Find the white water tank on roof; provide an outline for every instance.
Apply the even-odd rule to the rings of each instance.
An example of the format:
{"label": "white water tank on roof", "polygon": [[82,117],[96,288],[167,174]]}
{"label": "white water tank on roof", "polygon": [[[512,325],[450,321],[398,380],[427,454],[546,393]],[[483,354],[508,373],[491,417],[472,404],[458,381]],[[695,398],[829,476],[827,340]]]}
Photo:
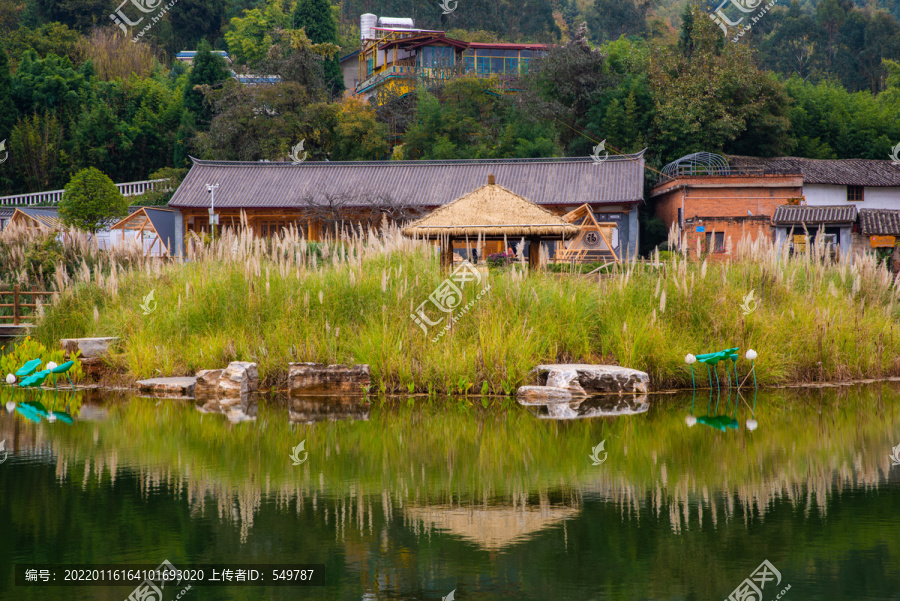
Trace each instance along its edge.
{"label": "white water tank on roof", "polygon": [[375,14],[367,13],[361,15],[360,25],[361,23],[361,41],[375,39],[377,35],[371,30],[377,26],[378,18]]}
{"label": "white water tank on roof", "polygon": [[378,26],[380,27],[392,29],[414,29],[414,22],[412,18],[379,17],[378,20]]}

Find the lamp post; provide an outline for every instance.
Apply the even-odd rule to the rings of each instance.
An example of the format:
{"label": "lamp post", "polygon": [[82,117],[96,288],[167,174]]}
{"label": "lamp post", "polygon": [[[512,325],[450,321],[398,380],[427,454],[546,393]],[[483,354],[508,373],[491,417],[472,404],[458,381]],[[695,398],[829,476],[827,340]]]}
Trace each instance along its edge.
{"label": "lamp post", "polygon": [[215,226],[217,223],[217,218],[214,212],[214,199],[215,191],[219,186],[218,182],[215,184],[206,184],[207,189],[211,196],[211,206],[209,210],[209,220],[211,231],[212,238],[214,239],[215,235]]}

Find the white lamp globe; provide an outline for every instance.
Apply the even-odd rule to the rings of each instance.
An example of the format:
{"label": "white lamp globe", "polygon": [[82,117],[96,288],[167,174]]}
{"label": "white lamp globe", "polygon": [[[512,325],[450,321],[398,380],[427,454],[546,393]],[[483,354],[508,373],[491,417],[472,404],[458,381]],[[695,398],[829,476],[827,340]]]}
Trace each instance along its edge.
{"label": "white lamp globe", "polygon": [[696,423],[697,420],[695,416],[691,415],[689,415],[685,417],[685,421],[688,427],[693,427]]}
{"label": "white lamp globe", "polygon": [[13,401],[8,401],[5,406],[8,412],[11,413],[15,410],[17,404]]}
{"label": "white lamp globe", "polygon": [[748,350],[745,355],[747,359],[751,361],[756,359],[758,355],[756,351],[752,349],[748,349]]}
{"label": "white lamp globe", "polygon": [[46,368],[47,370],[51,370],[55,369],[58,365],[54,362],[51,361],[47,363]]}
{"label": "white lamp globe", "polygon": [[11,385],[15,384],[16,380],[16,378],[13,374],[9,373],[6,377],[6,380],[7,384]]}
{"label": "white lamp globe", "polygon": [[49,412],[49,413],[46,419],[47,419],[48,422],[52,423],[56,421],[58,419],[57,418],[53,412]]}
{"label": "white lamp globe", "polygon": [[757,421],[754,419],[750,419],[749,421],[748,419],[746,424],[748,430],[753,431],[757,429],[758,425]]}
{"label": "white lamp globe", "polygon": [[691,364],[695,363],[697,361],[696,357],[692,354],[688,353],[685,357],[685,363],[690,365]]}

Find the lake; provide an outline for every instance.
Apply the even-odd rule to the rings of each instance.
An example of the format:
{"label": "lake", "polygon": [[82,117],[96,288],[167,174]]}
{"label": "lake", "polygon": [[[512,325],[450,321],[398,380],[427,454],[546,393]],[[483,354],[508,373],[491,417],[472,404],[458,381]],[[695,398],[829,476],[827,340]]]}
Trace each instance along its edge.
{"label": "lake", "polygon": [[[284,599],[375,600],[753,600],[900,600],[900,469],[890,457],[900,441],[900,384],[876,384],[816,389],[778,389],[715,397],[708,393],[651,396],[624,403],[609,399],[562,407],[523,407],[511,399],[484,398],[300,399],[265,395],[228,406],[190,400],[140,398],[124,392],[46,392],[40,397],[2,388],[0,475],[0,600],[127,600],[136,586],[47,586],[33,583],[15,584],[14,565],[77,564],[210,565],[319,564],[324,584],[312,586],[194,584],[189,590],[165,585],[163,601]],[[61,412],[56,422],[29,411]]]}

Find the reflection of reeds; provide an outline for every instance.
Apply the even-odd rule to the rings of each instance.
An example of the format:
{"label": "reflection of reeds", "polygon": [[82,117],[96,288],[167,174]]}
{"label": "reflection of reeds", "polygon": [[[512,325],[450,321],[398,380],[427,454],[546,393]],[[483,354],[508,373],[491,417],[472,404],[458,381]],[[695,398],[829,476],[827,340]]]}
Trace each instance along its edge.
{"label": "reflection of reeds", "polygon": [[[618,508],[622,520],[667,519],[674,533],[697,528],[702,524],[764,520],[773,506],[788,503],[808,517],[826,514],[829,500],[847,490],[878,490],[887,477],[898,417],[897,390],[886,385],[863,388],[775,391],[760,394],[757,404],[758,431],[716,432],[683,425],[691,399],[679,399],[676,407],[657,397],[650,412],[639,417],[557,423],[539,421],[520,409],[457,407],[456,403],[373,405],[369,422],[321,422],[313,426],[290,426],[287,405],[260,403],[258,422],[237,425],[174,401],[110,404],[106,421],[52,429],[44,426],[13,429],[13,418],[0,419],[0,439],[7,438],[7,449],[54,458],[57,478],[85,485],[91,480],[115,482],[123,471],[138,476],[144,497],[165,490],[186,502],[199,517],[211,503],[220,519],[239,527],[246,540],[262,502],[273,502],[285,511],[314,511],[342,537],[349,531],[372,533],[373,523],[415,522],[423,529],[439,525],[445,508],[456,516],[480,516],[488,526],[497,508],[518,511],[522,518],[548,519],[566,508],[580,509],[589,500],[606,502]],[[311,459],[298,468],[290,466],[289,449],[305,438]],[[601,439],[606,439],[610,458],[600,467],[591,467],[588,452]],[[741,405],[737,419],[746,420],[750,410]],[[499,540],[487,535],[483,542],[489,547]]]}

